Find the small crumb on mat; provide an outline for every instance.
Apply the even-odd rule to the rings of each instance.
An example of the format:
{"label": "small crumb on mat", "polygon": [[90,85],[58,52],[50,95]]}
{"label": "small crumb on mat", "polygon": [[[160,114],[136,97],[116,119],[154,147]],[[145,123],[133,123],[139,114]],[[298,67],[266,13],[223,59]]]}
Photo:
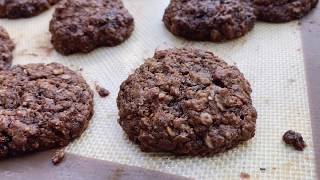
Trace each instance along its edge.
{"label": "small crumb on mat", "polygon": [[266,171],[266,168],[260,168],[261,173],[262,172]]}
{"label": "small crumb on mat", "polygon": [[296,150],[301,151],[303,151],[306,146],[306,143],[305,143],[301,134],[297,132],[290,130],[288,130],[283,136],[283,141],[287,144],[293,146]]}
{"label": "small crumb on mat", "polygon": [[243,179],[250,179],[250,175],[248,173],[242,172],[240,174],[240,178]]}
{"label": "small crumb on mat", "polygon": [[57,165],[63,161],[65,154],[65,148],[61,148],[63,149],[56,150],[53,155],[51,159],[53,164],[56,165]]}
{"label": "small crumb on mat", "polygon": [[108,90],[98,85],[96,85],[96,90],[100,96],[101,97],[107,97],[110,93]]}

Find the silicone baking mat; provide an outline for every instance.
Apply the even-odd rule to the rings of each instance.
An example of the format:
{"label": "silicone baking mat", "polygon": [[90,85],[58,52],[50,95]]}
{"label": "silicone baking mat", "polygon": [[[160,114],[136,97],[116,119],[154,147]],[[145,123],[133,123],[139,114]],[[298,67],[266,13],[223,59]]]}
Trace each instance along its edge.
{"label": "silicone baking mat", "polygon": [[[14,64],[59,62],[82,73],[93,89],[95,83],[105,87],[112,93],[108,98],[100,98],[95,92],[95,114],[87,130],[82,137],[67,147],[67,151],[75,154],[137,166],[198,179],[237,179],[241,178],[262,179],[316,179],[315,161],[305,75],[301,38],[298,21],[282,24],[271,24],[258,22],[253,30],[242,38],[224,43],[192,42],[174,36],[166,30],[162,22],[162,15],[170,0],[124,0],[125,4],[135,19],[135,30],[129,40],[116,47],[108,47],[100,48],[88,54],[80,54],[69,56],[63,56],[57,53],[51,46],[48,25],[53,13],[53,9],[33,18],[18,20],[0,20],[0,24],[5,27],[17,44],[14,54]],[[183,46],[202,48],[213,52],[231,64],[236,64],[250,82],[253,90],[252,98],[258,114],[256,134],[253,139],[225,153],[210,157],[203,158],[195,157],[177,157],[167,154],[145,153],[141,152],[138,147],[129,141],[117,122],[118,112],[116,105],[116,99],[120,84],[136,68],[143,63],[145,58],[153,56],[155,49],[160,49]],[[302,152],[295,151],[282,142],[282,134],[289,129],[297,130],[302,133],[308,147]]]}

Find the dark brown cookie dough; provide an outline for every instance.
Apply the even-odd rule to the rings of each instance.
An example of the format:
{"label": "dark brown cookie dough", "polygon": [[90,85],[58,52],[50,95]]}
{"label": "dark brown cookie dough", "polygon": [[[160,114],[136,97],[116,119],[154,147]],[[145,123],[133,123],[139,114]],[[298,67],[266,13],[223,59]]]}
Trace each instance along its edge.
{"label": "dark brown cookie dough", "polygon": [[4,69],[6,69],[10,67],[12,62],[12,52],[15,46],[9,35],[6,30],[2,27],[0,25],[0,71]]}
{"label": "dark brown cookie dough", "polygon": [[1,0],[0,3],[0,18],[13,18],[11,19],[20,18],[25,18],[35,16],[50,8],[53,5],[59,1],[60,0]]}
{"label": "dark brown cookie dough", "polygon": [[56,9],[56,10],[50,23],[50,31],[52,35],[51,41],[57,51],[66,55],[81,52],[86,53],[91,51],[100,46],[114,46],[119,44],[126,40],[131,34],[134,28],[134,22],[133,18],[125,8],[120,0],[63,0]]}
{"label": "dark brown cookie dough", "polygon": [[56,63],[50,64],[34,64],[14,66],[9,70],[0,71],[0,158],[4,158],[14,156],[31,152],[66,146],[70,142],[81,135],[86,128],[93,114],[93,95],[91,90],[82,77],[64,66]]}
{"label": "dark brown cookie dough", "polygon": [[286,22],[302,18],[304,16],[309,13],[312,9],[316,7],[318,0],[253,0],[254,2],[255,9],[258,20],[277,23]]}
{"label": "dark brown cookie dough", "polygon": [[306,143],[305,143],[301,134],[297,132],[290,130],[288,130],[283,136],[283,141],[287,144],[293,146],[296,150],[301,151],[303,151],[306,146]]}
{"label": "dark brown cookie dough", "polygon": [[254,136],[257,114],[255,109],[252,105],[250,84],[244,77],[242,73],[234,66],[229,66],[222,60],[210,53],[202,50],[192,49],[169,49],[156,52],[153,58],[150,58],[122,83],[117,99],[117,103],[119,110],[119,123],[127,134],[129,139],[140,145],[142,151],[159,151],[170,152],[180,155],[209,155],[225,151],[236,146],[242,141],[248,140]]}
{"label": "dark brown cookie dough", "polygon": [[253,7],[250,1],[246,0],[171,0],[170,4],[165,11],[163,18],[163,21],[167,28],[175,35],[184,37],[188,39],[206,41],[223,41],[237,38],[244,35],[253,28],[256,19]]}

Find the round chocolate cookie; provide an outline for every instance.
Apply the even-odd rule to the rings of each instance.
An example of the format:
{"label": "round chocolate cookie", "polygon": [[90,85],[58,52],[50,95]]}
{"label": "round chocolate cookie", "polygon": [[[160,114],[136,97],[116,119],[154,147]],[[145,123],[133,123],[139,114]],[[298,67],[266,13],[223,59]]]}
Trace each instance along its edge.
{"label": "round chocolate cookie", "polygon": [[277,23],[286,22],[302,18],[304,16],[309,13],[312,9],[316,7],[318,0],[253,0],[254,2],[255,9],[258,20]]}
{"label": "round chocolate cookie", "polygon": [[50,31],[52,35],[51,41],[56,50],[61,53],[66,55],[81,52],[86,53],[91,51],[100,46],[114,46],[119,44],[126,40],[131,34],[134,28],[134,22],[133,18],[125,8],[121,0],[63,0],[56,9],[50,24]]}
{"label": "round chocolate cookie", "polygon": [[0,18],[13,18],[11,19],[20,18],[25,18],[35,16],[50,8],[53,5],[59,1],[60,0],[1,0],[0,3]]}
{"label": "round chocolate cookie", "polygon": [[244,35],[253,28],[256,18],[254,14],[254,10],[251,2],[247,0],[171,0],[171,1],[164,14],[163,21],[167,28],[175,35],[184,37],[188,39],[206,41],[223,41],[237,38]]}
{"label": "round chocolate cookie", "polygon": [[119,123],[127,134],[129,139],[140,145],[141,149],[148,152],[153,151],[171,152],[180,155],[210,155],[225,151],[236,146],[242,141],[248,140],[254,136],[257,114],[255,109],[252,105],[250,85],[241,72],[234,66],[229,66],[222,60],[210,53],[202,50],[192,49],[169,49],[156,52],[153,58],[150,58],[122,83],[117,99],[117,103],[119,110]]}
{"label": "round chocolate cookie", "polygon": [[0,158],[4,158],[32,152],[65,146],[70,142],[81,135],[86,128],[93,114],[93,95],[91,90],[82,77],[64,66],[56,63],[50,64],[34,64],[14,66],[9,70],[0,71]]}
{"label": "round chocolate cookie", "polygon": [[12,62],[12,52],[15,46],[9,35],[6,30],[2,27],[0,25],[0,71],[4,69],[6,69],[10,67]]}

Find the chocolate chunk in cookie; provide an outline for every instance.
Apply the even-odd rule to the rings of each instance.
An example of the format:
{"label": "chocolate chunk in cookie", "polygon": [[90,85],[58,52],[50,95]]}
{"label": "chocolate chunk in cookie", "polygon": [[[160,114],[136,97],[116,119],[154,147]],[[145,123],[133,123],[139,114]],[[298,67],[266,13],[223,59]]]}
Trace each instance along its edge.
{"label": "chocolate chunk in cookie", "polygon": [[140,145],[143,151],[157,151],[170,152],[180,155],[209,155],[225,151],[234,147],[243,141],[247,141],[254,136],[257,114],[255,109],[252,105],[250,84],[244,77],[242,73],[234,66],[230,66],[210,52],[196,49],[169,49],[156,52],[153,58],[150,58],[122,83],[117,99],[117,103],[119,110],[119,123],[127,134],[129,139]]}
{"label": "chocolate chunk in cookie", "polygon": [[269,22],[277,23],[286,22],[302,18],[303,17],[307,14],[314,8],[315,8],[318,2],[318,0],[253,0],[255,8],[256,13],[258,20]]}
{"label": "chocolate chunk in cookie", "polygon": [[296,150],[301,151],[303,151],[306,146],[306,143],[305,143],[303,138],[301,134],[297,132],[290,130],[288,130],[283,136],[283,141],[287,144],[293,146]]}
{"label": "chocolate chunk in cookie", "polygon": [[63,0],[56,9],[50,24],[50,31],[52,35],[51,41],[56,50],[61,53],[66,55],[76,53],[78,52],[87,53],[101,46],[114,46],[119,44],[126,40],[131,34],[134,28],[134,22],[133,18],[125,8],[120,0]]}
{"label": "chocolate chunk in cookie", "polygon": [[12,62],[12,52],[15,46],[9,35],[6,30],[2,27],[0,25],[0,71],[4,69],[6,69],[10,67]]}
{"label": "chocolate chunk in cookie", "polygon": [[3,0],[1,1],[0,2],[0,18],[10,18],[14,19],[19,18],[25,18],[35,16],[43,12],[59,1],[60,0]]}
{"label": "chocolate chunk in cookie", "polygon": [[184,37],[188,39],[206,41],[221,41],[234,39],[244,35],[253,28],[256,18],[254,14],[254,10],[251,2],[247,0],[171,0],[170,4],[165,11],[163,18],[164,23],[170,32],[171,31],[175,35]]}
{"label": "chocolate chunk in cookie", "polygon": [[82,77],[64,66],[56,63],[50,64],[34,64],[13,66],[10,70],[6,70],[0,71],[0,158],[4,158],[37,151],[66,146],[70,142],[81,135],[86,128],[93,114],[93,94],[86,82]]}

